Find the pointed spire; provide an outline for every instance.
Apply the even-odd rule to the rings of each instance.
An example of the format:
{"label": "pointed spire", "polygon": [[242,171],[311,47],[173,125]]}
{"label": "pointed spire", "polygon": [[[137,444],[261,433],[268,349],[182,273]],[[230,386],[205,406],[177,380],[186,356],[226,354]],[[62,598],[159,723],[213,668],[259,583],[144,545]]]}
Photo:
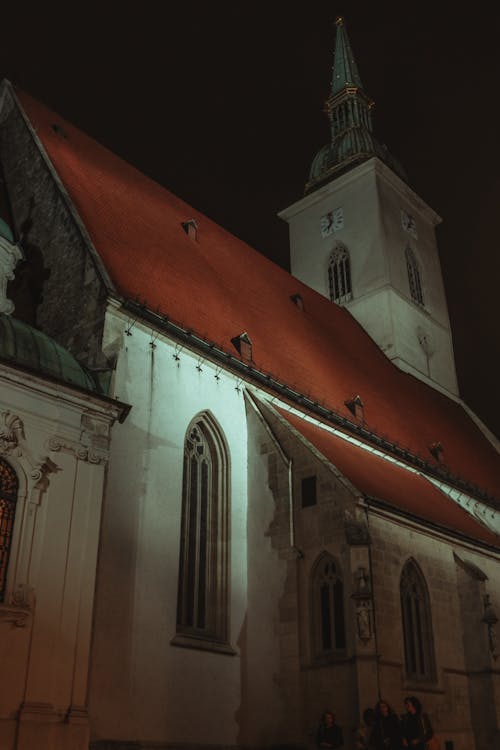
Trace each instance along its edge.
{"label": "pointed spire", "polygon": [[337,17],[336,22],[337,30],[334,57],[331,94],[335,95],[347,87],[353,87],[362,89],[363,87],[356,63],[353,55],[345,27],[343,17]]}
{"label": "pointed spire", "polygon": [[306,195],[342,173],[376,155],[405,180],[405,174],[401,167],[384,146],[379,143],[373,132],[371,115],[373,103],[365,93],[346,31],[343,18],[339,17],[336,22],[337,26],[331,92],[325,104],[325,110],[330,123],[331,140],[316,155],[312,163],[308,181],[305,188]]}

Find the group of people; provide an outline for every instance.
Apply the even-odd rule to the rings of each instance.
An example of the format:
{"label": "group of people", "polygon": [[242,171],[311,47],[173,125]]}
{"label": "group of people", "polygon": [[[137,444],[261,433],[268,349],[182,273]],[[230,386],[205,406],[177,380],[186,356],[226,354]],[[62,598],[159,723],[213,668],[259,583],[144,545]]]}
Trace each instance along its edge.
{"label": "group of people", "polygon": [[[404,703],[406,711],[400,718],[385,700],[379,700],[374,709],[368,707],[363,714],[363,726],[356,731],[355,746],[357,750],[403,750],[408,747],[414,750],[425,750],[434,737],[434,732],[429,717],[423,710],[420,701],[414,696],[406,697]],[[317,748],[342,748],[344,744],[342,728],[336,723],[334,714],[330,711],[324,711],[317,734]]]}

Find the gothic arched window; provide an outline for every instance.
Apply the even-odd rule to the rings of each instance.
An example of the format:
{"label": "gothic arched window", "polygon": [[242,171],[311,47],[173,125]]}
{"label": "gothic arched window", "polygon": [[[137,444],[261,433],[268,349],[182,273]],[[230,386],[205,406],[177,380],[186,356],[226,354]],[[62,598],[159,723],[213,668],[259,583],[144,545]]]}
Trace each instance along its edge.
{"label": "gothic arched window", "polygon": [[340,305],[352,300],[352,293],[350,263],[349,253],[345,245],[341,243],[337,243],[331,255],[328,270],[330,300]]}
{"label": "gothic arched window", "polygon": [[180,552],[177,616],[177,633],[223,642],[227,640],[228,531],[228,459],[223,437],[213,419],[207,413],[197,417],[188,428],[184,445],[184,455]]}
{"label": "gothic arched window", "polygon": [[337,652],[345,650],[346,644],[344,613],[344,597],[342,577],[338,566],[334,559],[329,554],[323,553],[315,564],[312,576],[312,618],[314,653],[315,657],[322,657],[333,655]]}
{"label": "gothic arched window", "polygon": [[415,255],[410,246],[407,246],[405,251],[407,270],[409,283],[410,293],[412,300],[420,305],[424,305],[424,300],[419,265]]}
{"label": "gothic arched window", "polygon": [[405,662],[406,676],[412,679],[431,681],[435,679],[435,664],[433,644],[430,602],[426,583],[422,573],[415,561],[409,560],[405,565],[402,572],[400,584],[401,605],[405,655]]}
{"label": "gothic arched window", "polygon": [[13,469],[4,460],[0,459],[0,602],[4,601],[7,579],[7,574],[14,522],[18,490],[18,481],[17,476]]}

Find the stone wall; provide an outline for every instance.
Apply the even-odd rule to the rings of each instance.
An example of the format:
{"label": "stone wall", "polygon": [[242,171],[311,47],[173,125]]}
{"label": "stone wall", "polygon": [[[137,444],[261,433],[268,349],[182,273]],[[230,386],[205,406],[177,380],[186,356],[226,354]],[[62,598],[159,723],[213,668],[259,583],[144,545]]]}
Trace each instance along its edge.
{"label": "stone wall", "polygon": [[[17,278],[10,286],[8,295],[16,304],[15,315],[42,330],[68,349],[82,362],[89,365],[104,364],[101,352],[101,342],[107,291],[89,240],[76,212],[47,159],[43,154],[33,132],[26,122],[9,86],[4,82],[2,88],[0,119],[0,155],[15,223],[16,234],[25,254],[25,261],[20,263],[16,272]],[[62,134],[54,132],[54,137],[63,138]]]}

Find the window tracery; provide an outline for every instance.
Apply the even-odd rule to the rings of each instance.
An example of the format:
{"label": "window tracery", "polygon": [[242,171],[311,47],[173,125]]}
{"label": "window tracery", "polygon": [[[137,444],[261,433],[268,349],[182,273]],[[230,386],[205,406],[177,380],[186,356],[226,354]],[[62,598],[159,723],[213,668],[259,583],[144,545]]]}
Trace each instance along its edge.
{"label": "window tracery", "polygon": [[413,301],[420,305],[424,306],[424,300],[423,291],[419,266],[416,256],[411,247],[408,245],[405,251],[407,269],[409,284],[410,294]]}
{"label": "window tracery", "polygon": [[192,422],[187,431],[184,447],[182,510],[177,617],[177,632],[203,638],[221,641],[227,641],[228,518],[228,460],[223,438],[213,420],[205,414]]}
{"label": "window tracery", "polygon": [[435,668],[430,603],[427,586],[424,577],[414,560],[409,560],[405,565],[402,572],[400,584],[401,605],[405,656],[405,665],[407,677],[418,680],[431,681],[435,679]]}
{"label": "window tracery", "polygon": [[6,461],[0,458],[0,602],[4,601],[6,589],[8,566],[11,547],[16,507],[18,491],[18,479],[15,472]]}
{"label": "window tracery", "polygon": [[352,291],[350,261],[349,253],[346,246],[341,243],[337,243],[331,255],[328,270],[330,300],[340,305],[344,304],[352,299]]}
{"label": "window tracery", "polygon": [[344,613],[344,597],[343,582],[339,567],[333,557],[325,553],[318,560],[313,570],[312,579],[313,651],[316,657],[328,657],[345,650],[346,644]]}

